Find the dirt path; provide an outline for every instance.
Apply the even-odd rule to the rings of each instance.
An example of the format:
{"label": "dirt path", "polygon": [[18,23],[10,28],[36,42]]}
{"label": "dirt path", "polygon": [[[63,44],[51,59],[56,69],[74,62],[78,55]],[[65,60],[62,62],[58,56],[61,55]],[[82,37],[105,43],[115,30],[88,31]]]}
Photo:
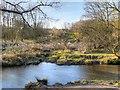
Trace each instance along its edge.
{"label": "dirt path", "polygon": [[[83,86],[79,85],[72,85],[74,86],[69,86],[55,87],[50,87],[45,89],[44,87],[44,90],[50,90],[48,89],[53,90],[120,90],[120,86],[119,88],[117,87],[112,86],[98,85],[81,85]],[[43,90],[43,89],[42,88],[42,90]]]}
{"label": "dirt path", "polygon": [[[117,89],[119,87],[110,86],[97,85],[89,85],[81,86],[78,85],[74,86],[69,86],[65,88],[110,88]],[[120,88],[119,88],[119,89],[120,89]]]}

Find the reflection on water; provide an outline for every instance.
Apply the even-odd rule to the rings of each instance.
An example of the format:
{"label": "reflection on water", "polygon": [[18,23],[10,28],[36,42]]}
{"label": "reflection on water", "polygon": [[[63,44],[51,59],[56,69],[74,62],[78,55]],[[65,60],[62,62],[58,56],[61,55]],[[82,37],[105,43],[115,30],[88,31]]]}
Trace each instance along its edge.
{"label": "reflection on water", "polygon": [[7,88],[20,88],[24,87],[24,85],[30,81],[36,81],[35,77],[41,78],[47,78],[50,85],[55,83],[56,82],[60,82],[64,84],[70,81],[73,81],[79,79],[89,79],[89,80],[93,79],[112,80],[118,79],[118,67],[116,64],[115,66],[111,65],[92,65],[88,66],[82,65],[78,66],[80,65],[74,66],[76,65],[68,66],[59,66],[55,64],[50,63],[46,63],[44,62],[38,65],[34,65],[18,67],[4,68],[2,70],[2,87]]}

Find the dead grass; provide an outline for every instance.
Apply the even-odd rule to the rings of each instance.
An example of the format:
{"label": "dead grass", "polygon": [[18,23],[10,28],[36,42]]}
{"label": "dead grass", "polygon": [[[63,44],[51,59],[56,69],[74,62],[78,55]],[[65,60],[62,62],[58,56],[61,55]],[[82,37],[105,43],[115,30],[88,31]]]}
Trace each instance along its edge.
{"label": "dead grass", "polygon": [[16,58],[17,56],[17,54],[4,54],[0,56],[3,58]]}

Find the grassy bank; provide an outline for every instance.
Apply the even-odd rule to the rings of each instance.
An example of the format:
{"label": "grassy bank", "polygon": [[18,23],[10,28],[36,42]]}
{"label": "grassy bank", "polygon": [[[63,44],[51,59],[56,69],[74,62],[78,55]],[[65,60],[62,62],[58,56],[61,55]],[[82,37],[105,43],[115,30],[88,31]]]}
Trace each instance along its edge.
{"label": "grassy bank", "polygon": [[49,62],[54,62],[59,65],[86,65],[101,64],[105,64],[118,65],[120,64],[120,60],[113,54],[104,54],[106,53],[102,54],[85,54],[78,51],[63,50],[59,50],[52,52],[51,56],[47,57],[49,58],[48,61]]}
{"label": "grassy bank", "polygon": [[5,66],[15,66],[26,65],[35,64],[39,64],[39,63],[44,61],[58,64],[59,65],[96,65],[101,64],[116,65],[120,65],[120,60],[113,54],[85,54],[77,51],[63,50],[55,50],[53,51],[38,51],[30,53],[28,52],[21,53],[11,54],[3,54],[2,57],[2,65]]}
{"label": "grassy bank", "polygon": [[58,64],[59,65],[94,65],[101,64],[116,65],[120,65],[120,60],[114,55],[116,54],[100,53],[91,53],[81,52],[67,49],[61,50],[63,49],[57,50],[59,49],[50,49],[51,46],[46,46],[46,44],[44,45],[35,43],[27,42],[22,42],[15,46],[6,46],[5,50],[3,51],[1,56],[2,60],[0,63],[2,62],[2,65],[5,66],[15,66],[26,65],[35,64],[39,64],[39,63],[44,61]]}

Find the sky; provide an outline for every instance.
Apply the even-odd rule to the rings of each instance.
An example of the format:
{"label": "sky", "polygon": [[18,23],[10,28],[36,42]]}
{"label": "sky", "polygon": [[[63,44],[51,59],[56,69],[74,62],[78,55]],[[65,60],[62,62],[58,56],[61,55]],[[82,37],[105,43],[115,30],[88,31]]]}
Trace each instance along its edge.
{"label": "sky", "polygon": [[46,12],[48,16],[54,19],[58,19],[58,21],[50,22],[49,20],[48,27],[51,28],[55,27],[61,29],[59,28],[64,28],[64,24],[66,23],[70,23],[71,24],[76,22],[80,20],[81,19],[83,19],[83,17],[82,17],[85,12],[84,11],[84,2],[61,2],[61,7],[60,7],[56,9],[52,8],[48,8],[45,10],[45,14]]}
{"label": "sky", "polygon": [[[74,0],[76,1],[72,0],[57,0],[60,1],[60,5],[61,5],[60,7],[56,9],[57,8],[53,8],[47,7],[49,8],[43,8],[43,11],[48,15],[46,16],[50,17],[54,19],[57,19],[57,21],[53,21],[53,22],[47,20],[45,21],[46,25],[48,28],[52,28],[55,27],[61,29],[59,28],[64,28],[64,24],[66,23],[70,23],[70,24],[74,23],[78,21],[82,18],[82,16],[84,13],[84,4],[83,0]],[[37,2],[37,0],[22,0],[23,1],[30,1],[34,3],[30,3],[32,4],[28,6],[30,6],[35,4],[37,4],[33,2]],[[14,0],[8,0],[8,1],[18,3]],[[25,7],[27,7],[25,2],[23,5]],[[21,1],[21,0],[18,0],[18,2]],[[49,0],[47,0],[49,1],[51,0]],[[53,1],[55,0],[52,0]]]}
{"label": "sky", "polygon": [[[66,23],[70,23],[71,24],[76,22],[82,19],[84,19],[83,16],[85,14],[84,7],[85,1],[90,1],[88,2],[93,1],[97,1],[95,0],[57,0],[61,2],[61,7],[57,8],[58,9],[52,8],[44,8],[44,12],[49,16],[47,17],[50,17],[54,19],[58,19],[58,21],[51,22],[47,20],[45,22],[47,27],[52,28],[54,27],[59,28],[64,28],[64,24]],[[28,1],[35,2],[38,0],[22,0],[24,1]],[[104,0],[96,0],[99,1],[106,1]],[[10,1],[11,1],[11,0],[7,0]],[[116,1],[118,0],[114,0]],[[15,0],[12,0],[13,1]]]}
{"label": "sky", "polygon": [[85,13],[84,9],[85,5],[84,6],[85,2],[98,2],[113,1],[119,1],[117,0],[60,0],[62,5],[61,7],[56,10],[57,9],[53,9],[49,8],[46,10],[46,12],[48,16],[53,18],[55,19],[59,19],[59,21],[53,22],[49,22],[49,27],[52,28],[54,27],[59,28],[64,28],[64,24],[67,23],[74,23],[82,19],[85,19],[83,16]]}

